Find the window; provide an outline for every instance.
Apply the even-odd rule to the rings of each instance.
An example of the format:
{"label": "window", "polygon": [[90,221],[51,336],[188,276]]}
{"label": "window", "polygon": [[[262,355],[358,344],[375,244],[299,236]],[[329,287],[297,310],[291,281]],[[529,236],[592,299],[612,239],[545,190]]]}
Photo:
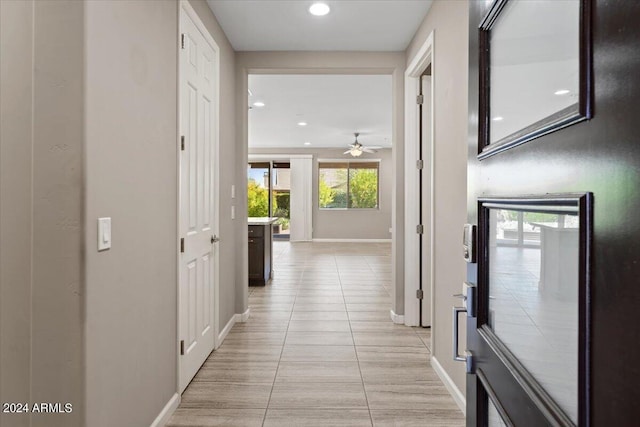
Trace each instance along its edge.
{"label": "window", "polygon": [[379,162],[324,162],[320,161],[319,166],[319,186],[318,190],[319,204],[320,209],[378,209],[378,176]]}

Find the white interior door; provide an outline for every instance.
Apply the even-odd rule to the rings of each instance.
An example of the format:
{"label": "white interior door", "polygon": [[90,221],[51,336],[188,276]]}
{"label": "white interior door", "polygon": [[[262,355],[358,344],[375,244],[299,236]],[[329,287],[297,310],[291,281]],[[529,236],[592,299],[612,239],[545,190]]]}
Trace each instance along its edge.
{"label": "white interior door", "polygon": [[421,129],[421,152],[425,167],[423,167],[421,175],[421,219],[420,223],[424,225],[424,232],[421,236],[422,241],[421,278],[422,282],[423,298],[420,302],[421,317],[421,322],[420,326],[427,327],[431,327],[432,283],[432,247],[431,242],[432,238],[431,234],[433,231],[431,226],[432,220],[432,183],[431,179],[432,161],[432,143],[431,139],[432,135],[432,128],[431,75],[424,75],[420,77],[421,79],[421,85],[423,98],[423,102],[421,108],[421,116],[419,117]]}
{"label": "white interior door", "polygon": [[180,91],[180,130],[185,145],[180,152],[180,166],[179,229],[181,238],[179,260],[179,338],[180,344],[179,381],[180,393],[184,390],[213,349],[215,344],[214,309],[215,288],[217,277],[217,248],[215,243],[217,210],[215,192],[218,185],[215,172],[217,151],[216,112],[216,82],[215,51],[184,8],[181,8]]}

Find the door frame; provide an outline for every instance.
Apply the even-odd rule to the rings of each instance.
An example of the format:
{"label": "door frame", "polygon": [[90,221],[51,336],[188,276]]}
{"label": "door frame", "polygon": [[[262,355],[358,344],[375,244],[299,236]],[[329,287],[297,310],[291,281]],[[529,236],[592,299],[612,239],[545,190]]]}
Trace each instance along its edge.
{"label": "door frame", "polygon": [[[180,181],[181,173],[181,97],[182,93],[181,82],[182,75],[180,62],[182,25],[181,20],[184,13],[189,17],[210,45],[214,53],[214,69],[215,75],[214,80],[215,96],[212,122],[216,129],[212,132],[214,161],[213,170],[213,177],[215,185],[212,185],[214,207],[213,216],[213,222],[214,234],[219,234],[220,200],[219,152],[220,128],[219,124],[220,98],[220,48],[188,0],[179,0],[178,31],[176,39],[177,71],[177,118],[178,122],[176,140],[176,168],[177,196],[176,205],[177,209],[176,246],[176,260],[177,264],[176,275],[176,356],[176,389],[179,395],[183,392],[180,388],[181,381],[180,366],[181,362],[180,347],[180,322],[181,318],[180,297],[180,264],[181,260],[180,243],[180,227],[181,211],[180,207],[181,193],[181,185]],[[214,291],[212,296],[213,300],[214,351],[221,343],[220,337],[219,302],[219,287],[220,283],[219,264],[220,244],[212,245]]]}
{"label": "door frame", "polygon": [[[405,63],[403,54],[384,54],[364,52],[284,52],[274,57],[272,52],[241,52],[236,61],[237,72],[236,76],[237,106],[236,111],[239,116],[237,135],[242,151],[240,158],[248,158],[248,125],[249,121],[247,104],[248,84],[249,75],[281,74],[286,75],[311,74],[334,75],[389,75],[392,80],[392,106],[397,105],[397,95],[402,93],[401,83],[404,77]],[[392,148],[393,175],[392,208],[392,301],[390,305],[390,318],[397,323],[403,323],[404,314],[396,314],[399,300],[404,304],[404,295],[398,296],[399,292],[404,292],[404,265],[399,261],[404,251],[404,244],[397,245],[399,235],[404,237],[404,225],[403,216],[396,213],[403,208],[397,201],[399,189],[396,183],[401,174],[399,162],[403,157],[396,157],[398,152],[402,153],[404,139],[398,136],[402,129],[401,125],[403,114],[392,107],[392,135],[395,142]],[[242,309],[248,309],[248,244],[245,238],[240,245],[240,269],[239,281],[242,287],[237,295],[242,301]],[[247,177],[245,171],[239,179],[240,197],[246,199]],[[245,209],[236,218],[244,221],[245,228],[247,223],[246,202]],[[398,281],[398,271],[403,275]]]}
{"label": "door frame", "polygon": [[419,304],[415,294],[419,288],[420,249],[418,235],[415,228],[419,223],[420,186],[418,184],[420,177],[416,164],[419,159],[419,147],[422,143],[419,130],[420,120],[415,100],[419,94],[421,77],[429,65],[431,66],[430,108],[431,124],[429,143],[427,151],[422,171],[429,176],[430,186],[426,189],[430,200],[429,224],[424,224],[424,235],[429,236],[428,244],[422,248],[426,250],[429,267],[428,277],[423,276],[423,284],[426,283],[430,293],[431,315],[431,352],[434,353],[435,318],[434,287],[435,282],[434,241],[435,176],[433,163],[435,146],[435,66],[434,43],[435,31],[432,31],[410,62],[405,72],[405,193],[409,197],[405,197],[405,265],[405,282],[404,303],[405,309],[404,324],[408,326],[419,326]]}

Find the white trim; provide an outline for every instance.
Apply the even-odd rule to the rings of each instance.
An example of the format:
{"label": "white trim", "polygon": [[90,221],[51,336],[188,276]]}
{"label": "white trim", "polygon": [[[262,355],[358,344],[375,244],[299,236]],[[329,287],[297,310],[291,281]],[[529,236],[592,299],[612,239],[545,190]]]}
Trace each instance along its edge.
{"label": "white trim", "polygon": [[[219,173],[220,153],[220,48],[188,0],[180,0],[180,7],[178,17],[178,31],[176,43],[180,43],[182,31],[182,13],[186,14],[210,45],[214,52],[214,66],[215,80],[214,84],[215,98],[213,116],[213,122],[215,129],[212,136],[214,145],[214,174],[213,178],[216,185],[212,185],[214,209],[214,218],[212,226],[214,234],[219,235],[220,191],[220,177]],[[181,81],[180,60],[181,48],[177,45],[177,124],[176,148],[177,156],[177,180],[178,198],[176,202],[177,208],[177,234],[176,243],[180,240],[180,217],[181,213],[180,200],[180,184],[181,150],[178,143],[182,133],[181,124]],[[220,289],[220,265],[219,261],[220,245],[214,245],[212,253],[214,268],[213,317],[213,336],[214,344],[212,348],[216,349],[222,344],[219,335],[220,321],[219,317],[220,309],[219,299]],[[177,378],[176,390],[180,392],[181,359],[179,354],[180,328],[180,268],[181,255],[176,244],[177,274],[176,281],[177,305],[176,328]]]}
{"label": "white trim", "polygon": [[438,361],[435,356],[431,356],[430,362],[432,367],[449,392],[461,411],[466,415],[466,397],[457,386]]}
{"label": "white trim", "polygon": [[243,323],[247,321],[250,317],[250,307],[243,313],[241,313],[235,314],[236,318],[236,323]]}
{"label": "white trim", "polygon": [[238,317],[239,316],[243,316],[239,314],[234,314],[229,320],[223,329],[219,334],[217,338],[216,349],[218,349],[222,344],[224,340],[231,330],[237,321]]}
{"label": "white trim", "polygon": [[399,315],[394,312],[394,310],[390,310],[390,316],[392,321],[396,324],[404,324],[405,320],[403,319],[405,319],[404,315]]}
{"label": "white trim", "polygon": [[418,184],[419,174],[415,164],[418,159],[420,143],[418,129],[419,124],[418,109],[415,102],[419,89],[419,80],[430,63],[432,70],[430,94],[431,119],[430,146],[427,153],[423,151],[424,166],[423,173],[429,176],[430,212],[425,215],[430,216],[430,221],[424,225],[424,236],[427,244],[423,246],[423,255],[427,254],[430,266],[426,269],[427,277],[423,276],[423,282],[430,290],[431,317],[430,324],[433,334],[435,329],[434,320],[435,307],[434,294],[435,278],[434,247],[434,217],[433,212],[435,208],[434,189],[434,169],[435,116],[434,99],[435,77],[434,32],[432,31],[411,61],[405,72],[405,195],[405,233],[404,244],[405,262],[404,267],[405,275],[404,306],[405,324],[409,326],[417,326],[419,322],[419,304],[415,296],[419,286],[419,265],[423,261],[419,259],[419,242],[415,227],[419,222],[419,188]]}
{"label": "white trim", "polygon": [[312,241],[315,242],[319,242],[342,243],[388,243],[392,241],[392,239],[345,239],[323,238],[313,238]]}
{"label": "white trim", "polygon": [[179,393],[174,393],[174,394],[167,403],[158,415],[155,420],[151,423],[150,427],[163,427],[166,425],[173,414],[178,407],[181,400]]}

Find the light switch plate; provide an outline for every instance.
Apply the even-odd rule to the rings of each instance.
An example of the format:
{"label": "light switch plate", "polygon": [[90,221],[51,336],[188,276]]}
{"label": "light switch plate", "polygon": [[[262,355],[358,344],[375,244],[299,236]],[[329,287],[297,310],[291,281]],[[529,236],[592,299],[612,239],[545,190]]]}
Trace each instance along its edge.
{"label": "light switch plate", "polygon": [[102,251],[107,250],[111,248],[111,217],[104,217],[102,218],[98,218],[98,251]]}
{"label": "light switch plate", "polygon": [[235,185],[232,185],[231,188],[231,198],[234,199],[235,199]]}
{"label": "light switch plate", "polygon": [[231,206],[231,219],[234,220],[235,218],[235,206]]}

